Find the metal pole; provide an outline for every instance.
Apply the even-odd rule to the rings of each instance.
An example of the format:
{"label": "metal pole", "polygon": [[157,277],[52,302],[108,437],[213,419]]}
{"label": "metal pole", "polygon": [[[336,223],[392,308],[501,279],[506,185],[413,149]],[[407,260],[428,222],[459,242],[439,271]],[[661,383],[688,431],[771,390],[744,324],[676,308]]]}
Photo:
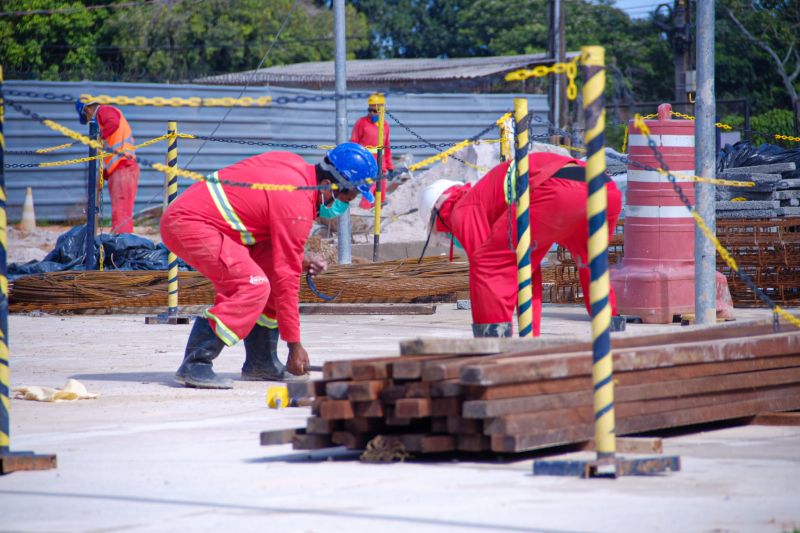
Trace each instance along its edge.
{"label": "metal pole", "polygon": [[518,282],[518,328],[520,337],[533,337],[532,318],[532,288],[531,281],[532,273],[530,255],[530,218],[529,167],[528,152],[530,117],[528,111],[528,102],[526,98],[514,98],[515,133],[516,139],[515,153],[516,165],[516,199],[517,243],[516,251]]}
{"label": "metal pole", "polygon": [[385,104],[377,104],[379,112],[378,129],[377,160],[378,168],[376,194],[375,192],[374,226],[373,262],[378,262],[379,258],[380,235],[381,229],[381,221],[382,201],[385,181],[383,176],[384,168],[384,164],[383,160],[384,154],[384,139],[385,117]]}
{"label": "metal pole", "polygon": [[[697,2],[697,45],[696,49],[697,77],[695,151],[695,174],[705,177],[715,177],[716,169],[716,130],[715,123],[716,111],[714,78],[715,74],[714,32],[715,24],[714,2]],[[697,324],[716,324],[716,289],[715,285],[716,265],[716,254],[714,246],[704,235],[700,228],[695,227],[695,320]],[[695,183],[696,212],[705,222],[712,233],[716,232],[714,184]]]}
{"label": "metal pole", "polygon": [[[166,186],[165,194],[167,205],[171,203],[177,198],[178,186],[177,166],[178,160],[177,129],[177,121],[170,121],[168,124],[168,135],[170,135],[168,142],[167,163],[168,169],[165,174]],[[168,297],[167,301],[168,309],[168,317],[177,317],[178,311],[178,292],[179,288],[178,277],[178,257],[170,250],[168,256]]]}
{"label": "metal pole", "polygon": [[[745,105],[744,119],[745,127],[745,140],[749,140],[751,136],[750,131],[750,127],[751,109],[750,105],[749,100],[745,100]],[[795,128],[797,125],[797,120],[795,120]],[[797,117],[797,111],[795,111],[795,117]]]}
{"label": "metal pole", "polygon": [[800,134],[799,120],[800,110],[800,99],[796,99],[794,103],[793,109],[794,113],[793,128],[794,136],[799,136]]}
{"label": "metal pole", "polygon": [[586,127],[584,137],[586,152],[586,177],[588,189],[587,212],[589,233],[588,254],[591,274],[590,295],[592,322],[593,354],[592,374],[594,389],[595,437],[598,463],[603,464],[613,463],[615,459],[615,425],[613,371],[610,337],[611,308],[609,303],[608,242],[609,234],[606,215],[607,203],[607,193],[605,181],[605,160],[604,137],[605,122],[604,93],[606,83],[604,47],[588,46],[581,49],[582,57],[584,85],[582,93]]}
{"label": "metal pole", "polygon": [[8,295],[7,262],[6,194],[4,170],[4,152],[5,148],[4,125],[4,100],[2,91],[3,77],[2,66],[0,66],[0,454],[8,453],[10,446],[10,390],[8,334]]}
{"label": "metal pole", "polygon": [[[344,0],[333,0],[334,22],[335,84],[336,104],[336,143],[340,144],[347,141],[347,108],[346,97],[347,93],[346,72],[346,41],[345,37],[346,27]],[[338,217],[338,260],[340,264],[348,264],[352,262],[350,213],[349,208],[345,213]]]}
{"label": "metal pole", "polygon": [[[96,232],[97,204],[97,180],[98,160],[91,160],[88,162],[87,201],[87,216],[86,229],[85,252],[85,261],[84,265],[86,270],[97,270],[97,264],[94,239]],[[96,140],[98,136],[98,123],[93,119],[89,124],[89,136],[92,140]],[[90,146],[89,151],[89,157],[95,157],[97,154],[97,149]]]}

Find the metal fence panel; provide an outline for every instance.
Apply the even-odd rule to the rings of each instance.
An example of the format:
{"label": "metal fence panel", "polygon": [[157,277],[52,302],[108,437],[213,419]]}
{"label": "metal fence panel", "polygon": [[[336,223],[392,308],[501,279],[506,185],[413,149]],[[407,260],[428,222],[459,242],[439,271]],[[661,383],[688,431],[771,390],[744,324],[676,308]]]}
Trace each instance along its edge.
{"label": "metal fence panel", "polygon": [[[205,98],[270,96],[274,99],[304,96],[310,100],[304,103],[286,103],[257,108],[119,106],[131,125],[137,143],[165,134],[168,120],[176,120],[180,132],[246,141],[308,145],[332,145],[335,138],[335,111],[330,92],[270,87],[250,87],[243,93],[241,88],[225,86],[115,83],[16,81],[5,82],[6,90],[72,95],[76,100],[80,94],[159,97]],[[430,142],[454,144],[475,135],[513,107],[513,94],[389,94],[386,108],[416,134]],[[6,170],[9,220],[19,220],[26,187],[33,187],[37,219],[51,221],[80,220],[85,217],[87,163],[77,165]],[[318,161],[324,150],[315,147],[291,148],[181,139],[179,143],[179,166],[205,174],[264,151],[285,150],[297,153],[310,162]],[[6,106],[6,150],[27,151],[62,144],[71,140]],[[41,115],[82,133],[88,132],[88,126],[79,125],[73,104],[62,100],[6,95],[7,99],[15,101]],[[134,212],[162,203],[164,175],[143,165]],[[72,148],[41,155],[6,155],[6,164],[51,162],[87,156],[88,148],[77,142]],[[423,145],[422,141],[388,117],[392,145]],[[166,143],[162,142],[136,151],[140,159],[161,163],[165,161]],[[348,99],[348,127],[366,113],[366,99]],[[547,115],[546,97],[527,94],[530,110],[545,120]],[[392,150],[395,156],[411,153],[416,160],[435,154],[435,149],[427,146]],[[102,215],[110,217],[110,204],[106,187]],[[496,128],[483,138],[498,138]],[[191,180],[180,179],[181,189],[191,184]],[[534,122],[541,130],[533,133],[545,133],[544,123]]]}

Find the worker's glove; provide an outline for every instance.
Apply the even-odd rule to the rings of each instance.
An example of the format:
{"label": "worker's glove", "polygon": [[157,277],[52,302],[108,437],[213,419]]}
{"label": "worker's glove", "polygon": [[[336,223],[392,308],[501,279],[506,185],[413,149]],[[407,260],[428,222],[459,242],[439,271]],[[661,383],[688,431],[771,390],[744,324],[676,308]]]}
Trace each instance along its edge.
{"label": "worker's glove", "polygon": [[327,261],[320,255],[314,252],[306,251],[305,250],[302,265],[302,271],[308,273],[312,276],[326,271],[328,267]]}

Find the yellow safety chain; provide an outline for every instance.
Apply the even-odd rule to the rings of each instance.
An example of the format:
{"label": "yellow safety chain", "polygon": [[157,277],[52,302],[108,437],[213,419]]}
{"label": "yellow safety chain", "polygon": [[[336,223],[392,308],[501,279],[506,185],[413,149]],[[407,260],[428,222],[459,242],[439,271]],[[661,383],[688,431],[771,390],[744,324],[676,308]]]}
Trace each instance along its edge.
{"label": "yellow safety chain", "polygon": [[783,140],[795,142],[800,142],[800,137],[796,137],[787,135],[777,134],[773,134],[773,137],[777,140]]}
{"label": "yellow safety chain", "polygon": [[41,148],[34,151],[38,154],[42,154],[63,149],[68,148],[74,145],[74,141],[73,143],[67,143],[51,147]]}
{"label": "yellow safety chain", "polygon": [[[671,115],[681,118],[689,120],[694,120],[697,117],[686,114],[675,111],[671,111]],[[719,122],[715,124],[716,127],[724,130],[729,131],[733,130],[733,126]]]}
{"label": "yellow safety chain", "polygon": [[254,98],[250,97],[234,98],[230,97],[216,98],[208,98],[192,97],[188,98],[174,97],[169,98],[159,97],[94,95],[88,94],[80,94],[80,101],[85,103],[94,102],[101,104],[111,104],[135,106],[178,107],[265,107],[271,105],[272,97],[268,96]]}
{"label": "yellow safety chain", "polygon": [[[449,156],[474,143],[473,141],[465,140],[448,149],[424,160],[409,166],[407,170],[414,171],[423,168],[439,161],[446,161]],[[472,164],[467,162],[462,162],[466,165],[482,172],[488,172],[488,168]]]}
{"label": "yellow safety chain", "polygon": [[569,100],[575,100],[577,97],[577,85],[574,83],[577,75],[577,66],[580,56],[575,56],[570,62],[562,63],[555,63],[551,66],[543,65],[539,65],[531,69],[521,69],[510,72],[505,76],[505,81],[523,81],[531,77],[544,77],[553,74],[566,74],[568,79],[567,96]]}
{"label": "yellow safety chain", "polygon": [[[114,155],[111,153],[100,152],[95,156],[87,157],[51,162],[45,162],[37,164],[40,167],[49,167],[64,166],[82,163],[107,157]],[[148,146],[169,138],[167,134],[144,142],[133,147],[134,150]],[[71,143],[62,146],[71,146],[75,143]]]}
{"label": "yellow safety chain", "polygon": [[[690,211],[696,223],[703,233],[714,245],[720,256],[731,269],[738,272],[738,266],[735,260],[730,253],[721,243],[710,229],[697,211],[693,207]],[[779,314],[785,319],[796,326],[800,328],[800,320],[777,305],[775,305],[773,309],[775,313]],[[637,114],[634,120],[635,125],[646,137],[650,137],[650,131],[645,122],[643,117]]]}

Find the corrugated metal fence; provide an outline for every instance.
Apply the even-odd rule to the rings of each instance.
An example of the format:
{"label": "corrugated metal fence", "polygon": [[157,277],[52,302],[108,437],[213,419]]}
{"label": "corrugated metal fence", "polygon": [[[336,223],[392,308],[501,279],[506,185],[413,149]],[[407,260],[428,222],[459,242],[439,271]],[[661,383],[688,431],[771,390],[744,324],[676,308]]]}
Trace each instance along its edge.
{"label": "corrugated metal fence", "polygon": [[[179,140],[179,166],[205,174],[257,153],[270,150],[294,151],[311,162],[317,161],[323,152],[315,146],[334,144],[335,110],[331,93],[271,87],[250,87],[245,92],[229,86],[8,81],[4,86],[8,90],[70,95],[76,98],[82,93],[124,96],[203,98],[272,96],[273,106],[257,108],[119,106],[131,124],[137,144],[166,133],[167,121],[176,119],[180,132],[226,138],[246,143]],[[387,96],[387,109],[416,134],[433,143],[456,143],[475,135],[513,107],[513,94],[399,94]],[[20,218],[26,187],[33,187],[37,218],[50,221],[79,220],[85,216],[87,163],[71,166],[6,169],[9,220],[16,221]],[[6,148],[10,151],[28,151],[69,142],[66,138],[6,105]],[[80,126],[72,103],[62,100],[6,95],[7,99],[15,101],[41,115],[82,133],[88,132],[88,126]],[[135,212],[162,203],[164,175],[143,165]],[[78,143],[68,149],[36,156],[6,154],[6,164],[47,162],[85,157],[89,148]],[[424,145],[414,134],[387,118],[391,131],[391,145]],[[166,143],[162,142],[136,151],[139,158],[155,162],[165,162]],[[366,99],[348,99],[348,127],[366,113]],[[547,109],[545,96],[528,95],[530,111],[546,120]],[[395,156],[410,153],[418,160],[436,153],[431,147],[393,149]],[[304,145],[296,147],[272,147],[249,145],[247,141]],[[276,103],[282,96],[291,99],[299,96],[307,97],[307,102]],[[107,188],[104,194],[104,217],[111,216]],[[492,130],[484,138],[498,138],[497,130]],[[190,180],[180,179],[182,189],[191,184]]]}

